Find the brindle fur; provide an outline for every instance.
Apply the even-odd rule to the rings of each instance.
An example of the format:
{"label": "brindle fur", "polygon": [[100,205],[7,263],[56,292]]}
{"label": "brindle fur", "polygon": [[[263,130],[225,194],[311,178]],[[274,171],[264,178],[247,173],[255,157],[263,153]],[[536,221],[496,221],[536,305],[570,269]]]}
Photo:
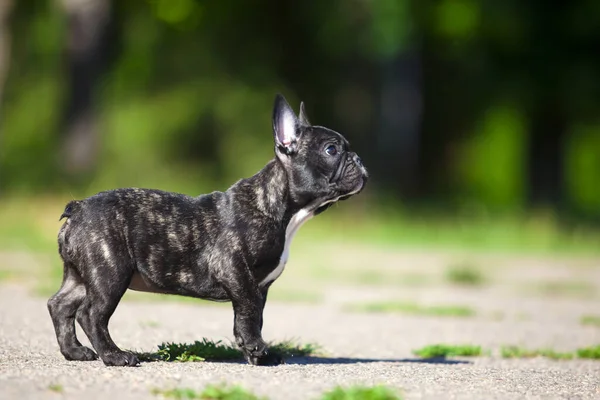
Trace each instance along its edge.
{"label": "brindle fur", "polygon": [[[215,192],[197,197],[157,190],[130,188],[102,192],[83,200],[69,202],[61,218],[67,218],[58,235],[59,252],[64,264],[64,275],[61,289],[47,302],[61,352],[67,360],[93,360],[98,357],[93,350],[82,345],[76,338],[74,320],[80,324],[95,350],[106,365],[131,366],[140,364],[134,355],[117,348],[108,331],[108,322],[123,294],[128,289],[188,296],[218,301],[231,301],[234,309],[234,336],[249,363],[263,365],[279,364],[282,360],[277,355],[269,353],[261,335],[263,310],[272,280],[266,278],[272,276],[276,279],[288,258],[282,254],[286,243],[286,229],[294,215],[312,216],[322,211],[334,202],[359,192],[366,182],[366,171],[355,153],[350,152],[348,142],[338,133],[323,127],[309,125],[303,106],[298,119],[283,97],[277,96],[273,119],[276,157],[254,176],[239,181],[224,192]],[[324,149],[333,144],[340,150],[336,157],[327,154]],[[277,274],[268,275],[279,267]]]}

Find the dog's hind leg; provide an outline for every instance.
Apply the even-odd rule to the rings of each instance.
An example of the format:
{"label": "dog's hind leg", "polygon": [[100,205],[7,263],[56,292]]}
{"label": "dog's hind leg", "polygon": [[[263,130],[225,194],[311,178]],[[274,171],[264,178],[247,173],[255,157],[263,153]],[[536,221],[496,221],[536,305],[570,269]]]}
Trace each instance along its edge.
{"label": "dog's hind leg", "polygon": [[96,270],[104,271],[105,275],[101,277],[97,276],[86,282],[87,295],[77,314],[77,320],[90,340],[93,346],[104,363],[109,366],[139,366],[139,359],[131,353],[120,350],[110,336],[108,329],[108,323],[119,302],[129,285],[134,269],[112,265],[95,265]]}
{"label": "dog's hind leg", "polygon": [[76,313],[86,296],[86,289],[78,273],[71,264],[65,263],[62,286],[56,294],[50,298],[47,304],[53,323],[61,353],[67,360],[86,361],[96,360],[98,357],[94,351],[89,348],[82,345],[77,338],[74,324]]}

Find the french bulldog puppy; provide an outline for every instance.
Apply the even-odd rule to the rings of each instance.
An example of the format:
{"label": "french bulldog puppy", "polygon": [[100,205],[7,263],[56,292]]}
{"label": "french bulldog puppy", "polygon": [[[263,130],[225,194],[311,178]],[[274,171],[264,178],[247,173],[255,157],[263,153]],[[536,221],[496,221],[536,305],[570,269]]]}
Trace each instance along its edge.
{"label": "french bulldog puppy", "polygon": [[[117,347],[107,330],[109,321],[126,289],[232,302],[234,313],[234,336],[247,361],[254,365],[276,365],[284,361],[277,355],[269,352],[261,334],[264,308],[269,287],[281,274],[288,260],[291,241],[302,224],[334,203],[360,192],[366,184],[367,172],[356,153],[350,151],[348,141],[340,134],[326,127],[310,125],[302,103],[298,118],[282,95],[275,98],[273,117],[275,157],[253,177],[240,180],[224,192],[215,192],[197,197],[157,190],[130,188],[105,191],[83,200],[69,202],[60,218],[67,218],[58,235],[59,253],[64,263],[64,274],[61,289],[47,301],[61,353],[68,360],[90,361],[100,357],[107,366],[137,366],[139,362],[136,356]],[[74,321],[79,323],[96,351],[82,345],[76,337]]]}

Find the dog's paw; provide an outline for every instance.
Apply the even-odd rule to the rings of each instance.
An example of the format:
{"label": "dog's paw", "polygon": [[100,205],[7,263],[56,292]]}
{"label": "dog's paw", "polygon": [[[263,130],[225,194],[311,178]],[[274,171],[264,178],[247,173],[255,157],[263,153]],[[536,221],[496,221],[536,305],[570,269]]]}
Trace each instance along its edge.
{"label": "dog's paw", "polygon": [[87,347],[83,346],[75,347],[70,348],[62,353],[66,360],[73,361],[93,361],[98,359],[98,355],[91,349]]}
{"label": "dog's paw", "polygon": [[109,353],[102,356],[102,360],[106,366],[128,366],[132,367],[139,366],[140,363],[137,357],[131,353],[127,352],[116,352],[112,353]]}
{"label": "dog's paw", "polygon": [[267,352],[264,356],[258,358],[257,363],[256,365],[263,366],[275,366],[283,364],[285,364],[285,360],[284,359],[281,355],[274,353]]}
{"label": "dog's paw", "polygon": [[250,355],[247,359],[249,364],[257,366],[275,366],[285,364],[285,361],[281,355],[267,351],[263,351],[265,352],[261,355]]}

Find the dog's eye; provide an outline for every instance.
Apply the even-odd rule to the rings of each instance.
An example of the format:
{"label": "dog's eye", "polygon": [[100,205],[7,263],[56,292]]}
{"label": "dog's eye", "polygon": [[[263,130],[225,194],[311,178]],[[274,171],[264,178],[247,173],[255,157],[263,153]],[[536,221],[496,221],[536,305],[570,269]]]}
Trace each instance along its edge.
{"label": "dog's eye", "polygon": [[325,150],[326,153],[331,156],[335,156],[337,153],[337,148],[333,145],[329,145]]}

